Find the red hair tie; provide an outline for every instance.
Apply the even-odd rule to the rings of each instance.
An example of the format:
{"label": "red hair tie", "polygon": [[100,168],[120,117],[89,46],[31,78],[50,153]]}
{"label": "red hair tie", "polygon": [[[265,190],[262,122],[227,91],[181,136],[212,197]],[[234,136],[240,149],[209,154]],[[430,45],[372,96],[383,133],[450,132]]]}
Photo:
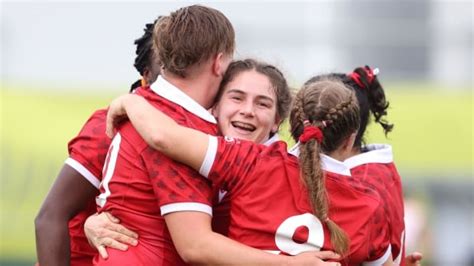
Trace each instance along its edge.
{"label": "red hair tie", "polygon": [[[376,76],[379,72],[379,70],[380,69],[376,68],[372,70],[369,66],[363,68],[363,69],[366,73],[367,77],[367,81],[369,85],[372,83]],[[361,82],[359,73],[353,72],[348,75],[360,88],[365,88],[364,84]]]}
{"label": "red hair tie", "polygon": [[305,143],[312,139],[317,139],[315,140],[319,143],[322,143],[323,139],[323,134],[320,128],[315,126],[310,126],[305,126],[303,132],[303,134],[299,137],[299,141],[304,144]]}

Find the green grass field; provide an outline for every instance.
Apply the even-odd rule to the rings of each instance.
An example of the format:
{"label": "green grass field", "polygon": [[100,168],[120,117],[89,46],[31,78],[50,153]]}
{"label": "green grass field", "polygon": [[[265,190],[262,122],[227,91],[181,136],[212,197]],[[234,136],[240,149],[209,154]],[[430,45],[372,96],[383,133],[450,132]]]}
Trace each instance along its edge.
{"label": "green grass field", "polygon": [[[88,95],[82,96],[41,91],[36,90],[32,91],[4,87],[1,92],[1,183],[0,260],[11,259],[24,259],[33,261],[35,256],[34,227],[33,221],[42,201],[67,155],[67,143],[80,129],[93,110],[104,106],[112,99],[114,95]],[[394,145],[395,159],[404,178],[442,178],[447,177],[472,178],[473,125],[472,96],[470,90],[441,91],[429,89],[420,89],[394,85],[386,92],[393,106],[389,111],[389,120],[395,124],[395,129],[386,141],[380,127],[376,125],[370,129],[370,142],[388,142]],[[283,128],[284,137],[288,135]]]}

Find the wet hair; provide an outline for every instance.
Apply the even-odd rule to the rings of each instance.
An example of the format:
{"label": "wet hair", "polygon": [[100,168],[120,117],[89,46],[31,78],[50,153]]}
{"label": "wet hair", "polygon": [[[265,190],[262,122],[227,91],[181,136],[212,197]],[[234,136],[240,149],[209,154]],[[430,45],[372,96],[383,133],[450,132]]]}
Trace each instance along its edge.
{"label": "wet hair", "polygon": [[193,66],[206,60],[220,53],[229,54],[233,53],[235,45],[235,35],[234,30],[229,20],[219,11],[212,8],[196,5],[181,8],[167,16],[160,18],[154,29],[154,47],[160,63],[165,70],[184,78],[189,74],[189,67]]}
{"label": "wet hair", "polygon": [[307,187],[310,201],[312,205],[314,215],[321,221],[326,223],[331,233],[331,241],[336,252],[342,255],[347,253],[349,246],[349,240],[346,234],[338,225],[328,218],[328,201],[325,183],[324,173],[321,167],[320,156],[320,152],[329,153],[334,151],[352,134],[357,131],[360,123],[359,110],[358,103],[353,91],[347,88],[342,82],[328,79],[305,84],[297,93],[290,114],[290,120],[291,134],[295,141],[298,141],[304,130],[304,126],[311,126],[320,127],[324,138],[320,144],[316,139],[312,139],[304,143],[300,142],[300,153],[299,158],[301,175]]}
{"label": "wet hair", "polygon": [[144,30],[144,34],[139,38],[134,41],[134,43],[136,46],[136,56],[134,62],[134,66],[143,78],[133,83],[131,86],[130,92],[137,88],[144,85],[143,83],[144,77],[146,71],[152,71],[157,73],[152,73],[154,79],[159,73],[159,67],[154,53],[153,46],[153,30],[156,23],[160,18],[161,16],[152,23],[146,24]]}
{"label": "wet hair", "polygon": [[292,100],[291,92],[283,73],[279,69],[272,65],[252,59],[245,59],[243,60],[237,60],[232,62],[225,73],[221,82],[216,100],[216,102],[219,101],[223,94],[225,86],[230,82],[239,74],[246,71],[251,71],[253,70],[265,76],[269,79],[276,96],[276,109],[278,118],[282,121],[288,117],[290,105]]}
{"label": "wet hair", "polygon": [[[357,67],[351,74],[337,73],[332,73],[313,77],[304,84],[307,85],[322,79],[333,78],[341,80],[344,84],[350,88],[355,92],[359,105],[361,122],[356,137],[354,145],[356,147],[361,148],[365,142],[364,135],[367,127],[370,123],[370,112],[373,115],[375,122],[380,124],[384,131],[385,135],[392,131],[394,125],[390,123],[386,120],[387,110],[389,106],[389,102],[386,100],[383,88],[376,74],[371,79],[368,74],[374,71],[367,65],[364,67]],[[352,75],[352,73],[356,73],[358,75]],[[354,80],[358,78],[358,82]]]}

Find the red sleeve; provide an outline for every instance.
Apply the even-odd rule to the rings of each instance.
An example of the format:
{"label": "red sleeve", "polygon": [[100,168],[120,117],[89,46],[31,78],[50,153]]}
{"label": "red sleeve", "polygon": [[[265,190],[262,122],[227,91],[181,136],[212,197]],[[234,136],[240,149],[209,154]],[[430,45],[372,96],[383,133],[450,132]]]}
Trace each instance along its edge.
{"label": "red sleeve", "polygon": [[69,158],[64,162],[77,171],[96,187],[98,188],[102,177],[102,170],[111,140],[105,133],[106,123],[105,125],[107,110],[105,109],[100,109],[93,114],[85,124],[77,136],[71,140],[68,144]]}
{"label": "red sleeve", "polygon": [[149,146],[141,154],[143,160],[150,179],[161,210],[162,215],[173,212],[180,211],[196,211],[208,213],[212,216],[212,191],[210,181],[201,176],[200,174],[189,167],[172,160]]}
{"label": "red sleeve", "polygon": [[235,191],[236,187],[241,185],[246,177],[251,173],[255,166],[261,153],[265,146],[257,144],[253,142],[236,139],[229,137],[216,137],[210,136],[208,151],[200,170],[200,173],[214,183],[215,186],[230,192]]}

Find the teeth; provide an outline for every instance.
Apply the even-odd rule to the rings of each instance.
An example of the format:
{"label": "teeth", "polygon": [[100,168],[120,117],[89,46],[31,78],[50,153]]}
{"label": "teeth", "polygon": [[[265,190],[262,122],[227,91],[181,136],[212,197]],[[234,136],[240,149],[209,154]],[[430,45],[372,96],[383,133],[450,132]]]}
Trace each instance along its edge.
{"label": "teeth", "polygon": [[250,124],[239,122],[231,122],[231,124],[235,127],[237,127],[244,130],[253,131],[257,128],[256,127]]}

